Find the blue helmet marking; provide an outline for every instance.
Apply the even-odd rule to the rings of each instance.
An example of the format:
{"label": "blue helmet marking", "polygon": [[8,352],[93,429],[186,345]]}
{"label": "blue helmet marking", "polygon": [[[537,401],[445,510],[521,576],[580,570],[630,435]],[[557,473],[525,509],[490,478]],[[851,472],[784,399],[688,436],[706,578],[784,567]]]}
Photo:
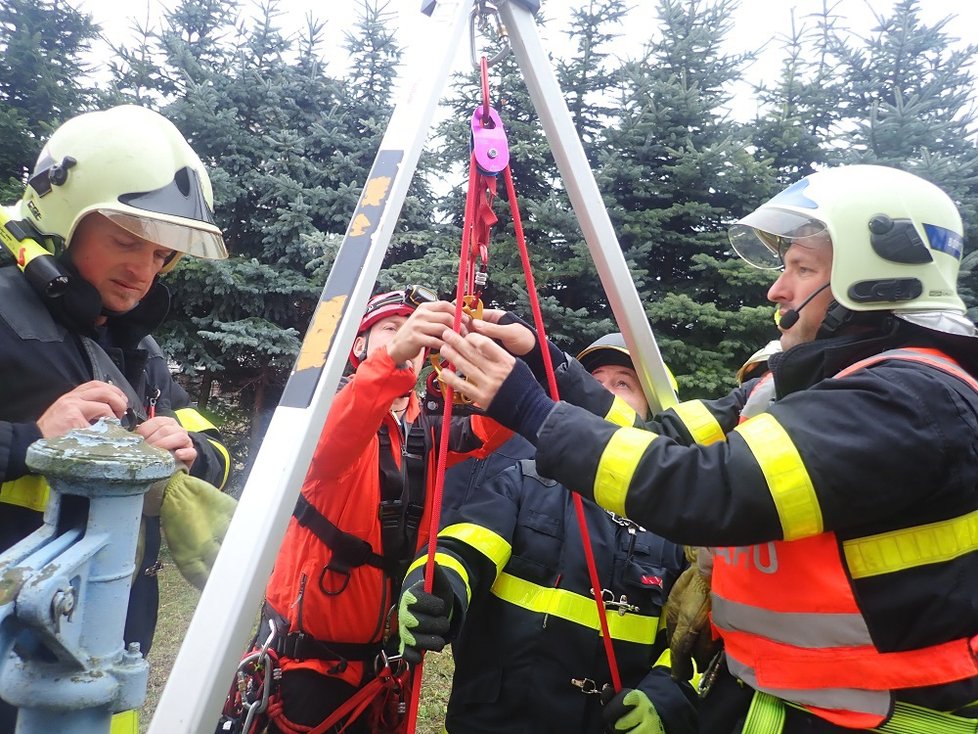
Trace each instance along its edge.
{"label": "blue helmet marking", "polygon": [[951,230],[935,225],[927,224],[923,224],[924,229],[932,249],[945,253],[959,260],[962,258],[963,250],[963,239],[961,235]]}

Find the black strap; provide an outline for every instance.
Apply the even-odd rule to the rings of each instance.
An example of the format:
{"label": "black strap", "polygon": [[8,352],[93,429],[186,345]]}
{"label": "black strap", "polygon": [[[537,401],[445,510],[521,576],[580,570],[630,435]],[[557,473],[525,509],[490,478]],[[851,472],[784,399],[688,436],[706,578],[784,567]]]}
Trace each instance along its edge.
{"label": "black strap", "polygon": [[276,647],[280,655],[295,660],[314,659],[328,661],[354,660],[361,661],[373,660],[382,650],[381,642],[368,643],[323,642],[301,632],[293,632],[280,638]]}
{"label": "black strap", "polygon": [[343,574],[349,574],[350,570],[365,564],[384,569],[384,559],[373,551],[368,542],[352,534],[342,531],[323,515],[300,493],[293,514],[299,524],[314,533],[332,552],[327,568]]}
{"label": "black strap", "polygon": [[402,443],[400,467],[394,459],[390,438],[385,425],[379,431],[381,499],[378,516],[380,522],[385,572],[393,582],[395,595],[399,594],[399,586],[408,567],[415,554],[419,528],[424,510],[426,469],[427,465],[426,459],[430,446],[426,433],[426,424],[422,419],[413,424],[406,424],[406,435]]}
{"label": "black strap", "polygon": [[[141,401],[131,384],[105,350],[98,342],[86,336],[80,335],[79,339],[92,367],[94,379],[113,384],[120,388],[126,395],[129,403],[129,409],[133,414],[135,424],[146,420],[147,416]],[[134,428],[134,425],[126,428]]]}
{"label": "black strap", "polygon": [[331,673],[341,673],[346,669],[348,660],[363,661],[371,661],[382,651],[383,645],[381,641],[365,643],[335,642],[327,642],[319,640],[303,632],[287,632],[289,625],[287,620],[266,602],[263,606],[260,629],[265,628],[268,621],[274,625],[276,632],[273,648],[280,656],[295,660],[314,659],[338,663],[331,669]]}

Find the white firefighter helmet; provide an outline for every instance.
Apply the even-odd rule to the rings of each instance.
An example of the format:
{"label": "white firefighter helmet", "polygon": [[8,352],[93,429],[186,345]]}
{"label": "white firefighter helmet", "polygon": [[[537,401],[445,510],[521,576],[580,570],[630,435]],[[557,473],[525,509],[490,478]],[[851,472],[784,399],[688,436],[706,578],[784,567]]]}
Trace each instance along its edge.
{"label": "white firefighter helmet", "polygon": [[213,219],[213,196],[210,181],[202,162],[173,123],[154,111],[134,105],[121,105],[107,110],[82,114],[65,122],[52,134],[40,154],[20,204],[20,213],[45,237],[53,240],[56,249],[70,246],[71,238],[82,218],[96,211],[139,237],[178,252],[165,269],[172,268],[181,253],[214,260],[228,257],[221,231]]}
{"label": "white firefighter helmet", "polygon": [[966,311],[956,285],[963,248],[963,229],[960,215],[950,196],[933,184],[917,176],[895,168],[872,165],[854,165],[823,170],[803,178],[730,227],[729,240],[738,254],[750,264],[764,268],[780,268],[783,254],[792,243],[803,244],[805,238],[830,237],[833,249],[831,290],[836,302],[853,311],[892,311],[899,314],[938,312],[962,314]]}

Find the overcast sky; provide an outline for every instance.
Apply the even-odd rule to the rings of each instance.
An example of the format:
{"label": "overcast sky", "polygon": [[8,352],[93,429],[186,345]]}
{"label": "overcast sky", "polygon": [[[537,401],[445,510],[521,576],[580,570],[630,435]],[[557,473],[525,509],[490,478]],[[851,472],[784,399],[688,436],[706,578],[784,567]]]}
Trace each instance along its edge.
{"label": "overcast sky", "polygon": [[[754,49],[790,32],[792,11],[797,22],[814,23],[805,17],[820,10],[822,0],[740,0],[729,41],[731,51]],[[284,30],[296,31],[304,27],[304,16],[311,11],[326,23],[326,48],[338,49],[334,63],[343,64],[342,45],[344,32],[352,28],[362,0],[280,0],[279,7],[284,13],[281,21]],[[162,8],[174,6],[176,0],[138,0],[131,2],[116,0],[74,0],[75,5],[92,16],[102,26],[104,35],[117,41],[128,36],[133,16],[158,22]],[[920,0],[923,21],[929,24],[950,15],[959,16],[951,26],[951,33],[965,42],[978,42],[978,3],[973,0]],[[656,2],[652,0],[635,0],[620,45],[624,56],[637,55],[639,39],[648,37],[647,29],[656,25]],[[873,27],[874,11],[888,15],[896,0],[832,0],[838,12],[844,15],[848,26],[864,35]],[[389,0],[388,8],[394,12],[402,45],[409,46],[412,40],[425,37],[427,18],[420,12],[421,0]],[[565,31],[570,8],[581,4],[587,0],[543,0],[542,6],[553,20],[540,32],[545,41],[557,48],[567,45]],[[780,73],[777,43],[771,42],[771,50],[747,74],[753,81],[775,82]],[[243,11],[257,7],[257,3],[243,0]],[[98,52],[104,56],[107,52],[103,46]],[[460,65],[467,56],[466,52],[459,59]]]}

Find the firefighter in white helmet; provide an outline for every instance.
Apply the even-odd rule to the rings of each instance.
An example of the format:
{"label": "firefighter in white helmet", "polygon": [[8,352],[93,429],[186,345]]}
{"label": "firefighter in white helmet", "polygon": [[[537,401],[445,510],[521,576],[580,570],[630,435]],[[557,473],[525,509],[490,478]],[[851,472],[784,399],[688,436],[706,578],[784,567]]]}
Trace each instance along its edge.
{"label": "firefighter in white helmet", "polygon": [[579,407],[549,400],[525,365],[489,340],[500,338],[513,354],[539,350],[531,334],[518,325],[485,324],[463,339],[447,332],[442,352],[468,379],[444,378],[536,444],[539,472],[677,542],[713,548],[712,623],[726,650],[704,679],[715,683],[701,706],[701,729],[714,732],[974,731],[973,703],[978,697],[978,585],[978,551],[974,529],[978,507],[978,340],[955,286],[964,241],[961,219],[950,196],[922,178],[900,170],[877,166],[849,166],[820,171],[796,183],[730,228],[731,243],[745,260],[783,270],[767,294],[781,313],[782,353],[770,356],[776,396],[764,411],[739,422],[751,382],[719,401],[683,403],[654,417],[645,429],[615,427]]}
{"label": "firefighter in white helmet", "polygon": [[[119,418],[154,446],[168,450],[189,473],[181,472],[166,490],[195,496],[211,490],[190,518],[185,512],[169,518],[169,539],[182,569],[199,582],[206,573],[199,564],[211,551],[213,522],[225,524],[234,501],[198,480],[221,486],[227,478],[230,461],[216,428],[191,406],[188,395],[171,377],[165,356],[150,334],[166,316],[170,295],[157,277],[173,267],[182,255],[220,259],[228,256],[212,213],[213,199],[209,179],[201,161],[175,126],[155,111],[128,105],[76,116],[56,129],[42,150],[21,201],[0,211],[10,237],[5,243],[17,262],[0,268],[0,548],[6,549],[40,526],[48,495],[47,483],[25,466],[26,449],[35,439],[54,437],[104,416]],[[142,561],[133,580],[125,631],[126,643],[138,642],[144,654],[150,649],[156,622],[158,594],[156,577],[162,512],[164,526],[173,505],[173,494],[145,510]],[[15,711],[0,703],[0,730],[12,730]],[[47,262],[40,276],[32,264]]]}

